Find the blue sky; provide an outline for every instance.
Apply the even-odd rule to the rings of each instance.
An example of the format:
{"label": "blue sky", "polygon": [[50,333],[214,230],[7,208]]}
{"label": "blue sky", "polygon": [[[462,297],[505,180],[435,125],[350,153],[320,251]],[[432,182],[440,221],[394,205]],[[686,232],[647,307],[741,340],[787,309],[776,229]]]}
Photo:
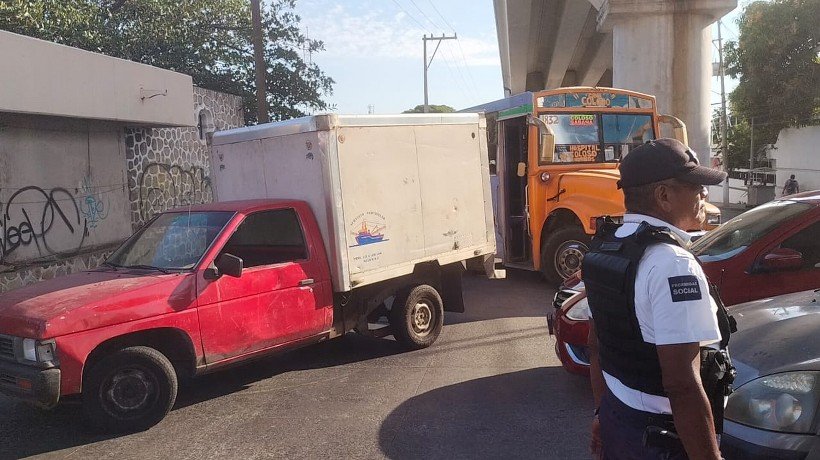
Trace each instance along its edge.
{"label": "blue sky", "polygon": [[[313,54],[312,58],[324,72],[336,81],[333,95],[326,99],[336,105],[336,112],[353,114],[368,113],[368,105],[373,105],[374,113],[397,113],[423,103],[423,53],[422,36],[431,34],[452,36],[455,30],[459,40],[443,40],[429,70],[428,77],[430,104],[445,104],[457,108],[464,108],[503,97],[500,64],[492,0],[298,0],[296,10],[302,19],[302,28],[312,38],[325,41],[325,51]],[[428,42],[428,48],[434,48],[434,42]]]}
{"label": "blue sky", "polygon": [[[458,40],[443,40],[428,73],[430,104],[446,104],[458,109],[476,105],[503,97],[500,63],[492,0],[297,0],[296,12],[302,17],[302,29],[312,38],[324,41],[326,50],[310,56],[324,72],[335,80],[334,94],[326,98],[338,113],[359,114],[367,113],[371,105],[374,113],[398,113],[423,103],[423,60],[422,35],[458,34]],[[724,40],[736,39],[739,8],[724,18]],[[719,102],[719,80],[713,79],[712,101]],[[736,82],[727,80],[727,92],[736,86]],[[428,48],[431,53],[435,42],[428,42]],[[740,4],[745,6],[750,0],[740,0]]]}

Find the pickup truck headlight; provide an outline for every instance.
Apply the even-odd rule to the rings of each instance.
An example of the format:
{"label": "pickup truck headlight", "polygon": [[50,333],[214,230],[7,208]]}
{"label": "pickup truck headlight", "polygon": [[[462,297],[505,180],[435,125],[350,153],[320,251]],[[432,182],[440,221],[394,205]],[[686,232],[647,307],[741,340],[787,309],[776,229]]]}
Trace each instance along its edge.
{"label": "pickup truck headlight", "polygon": [[41,341],[25,338],[22,341],[23,358],[27,361],[39,363],[45,363],[54,361],[55,357],[55,343],[53,340]]}
{"label": "pickup truck headlight", "polygon": [[706,224],[711,225],[720,225],[721,221],[721,215],[719,214],[713,214],[707,213],[706,220]]}
{"label": "pickup truck headlight", "polygon": [[584,321],[589,320],[590,316],[590,310],[587,298],[585,297],[578,301],[569,308],[565,314],[567,318],[577,321]]}
{"label": "pickup truck headlight", "polygon": [[729,396],[725,414],[725,418],[741,424],[778,432],[798,433],[807,434],[814,433],[812,427],[820,397],[820,372],[802,371],[776,374],[760,377],[743,385]]}

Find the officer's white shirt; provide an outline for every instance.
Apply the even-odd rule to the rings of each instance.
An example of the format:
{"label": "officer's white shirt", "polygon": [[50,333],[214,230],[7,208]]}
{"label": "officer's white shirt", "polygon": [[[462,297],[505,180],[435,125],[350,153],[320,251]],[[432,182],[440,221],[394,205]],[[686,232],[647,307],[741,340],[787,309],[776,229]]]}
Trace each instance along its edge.
{"label": "officer's white shirt", "polygon": [[[639,263],[635,283],[635,311],[644,341],[658,345],[676,344],[698,342],[703,346],[717,343],[722,339],[716,317],[717,305],[709,294],[709,285],[705,274],[692,254],[679,246],[660,242],[647,248]],[[604,379],[611,392],[623,402],[634,409],[655,413],[672,414],[669,398],[644,393],[626,386],[615,377],[604,372]],[[657,218],[640,214],[627,213],[624,217],[624,223],[615,233],[620,238],[633,234],[643,220],[653,226],[666,227],[688,245],[690,237],[687,233]]]}

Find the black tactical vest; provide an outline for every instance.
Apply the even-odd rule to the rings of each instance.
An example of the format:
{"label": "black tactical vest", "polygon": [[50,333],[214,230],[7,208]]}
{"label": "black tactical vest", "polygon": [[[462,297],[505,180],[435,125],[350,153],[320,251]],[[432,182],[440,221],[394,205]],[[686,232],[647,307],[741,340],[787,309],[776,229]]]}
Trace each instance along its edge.
{"label": "black tactical vest", "polygon": [[[646,393],[661,396],[667,396],[662,384],[662,375],[656,346],[643,340],[635,310],[635,279],[639,262],[647,248],[653,244],[664,243],[682,246],[682,242],[666,228],[652,226],[643,221],[635,233],[624,238],[617,238],[614,233],[621,226],[606,218],[598,226],[598,231],[591,243],[590,249],[583,259],[582,274],[599,344],[599,359],[602,370],[615,377],[628,387]],[[731,320],[716,292],[711,292],[718,306],[718,322],[722,334],[721,348],[725,349],[732,331]]]}

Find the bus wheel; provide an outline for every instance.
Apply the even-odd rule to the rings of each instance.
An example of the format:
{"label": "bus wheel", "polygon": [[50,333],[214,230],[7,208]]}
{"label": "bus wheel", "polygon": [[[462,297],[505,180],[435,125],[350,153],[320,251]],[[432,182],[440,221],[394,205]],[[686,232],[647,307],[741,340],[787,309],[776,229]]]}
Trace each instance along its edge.
{"label": "bus wheel", "polygon": [[559,229],[548,236],[542,245],[541,260],[541,272],[550,283],[559,284],[565,279],[580,269],[584,254],[588,251],[590,238],[580,227],[572,226]]}

